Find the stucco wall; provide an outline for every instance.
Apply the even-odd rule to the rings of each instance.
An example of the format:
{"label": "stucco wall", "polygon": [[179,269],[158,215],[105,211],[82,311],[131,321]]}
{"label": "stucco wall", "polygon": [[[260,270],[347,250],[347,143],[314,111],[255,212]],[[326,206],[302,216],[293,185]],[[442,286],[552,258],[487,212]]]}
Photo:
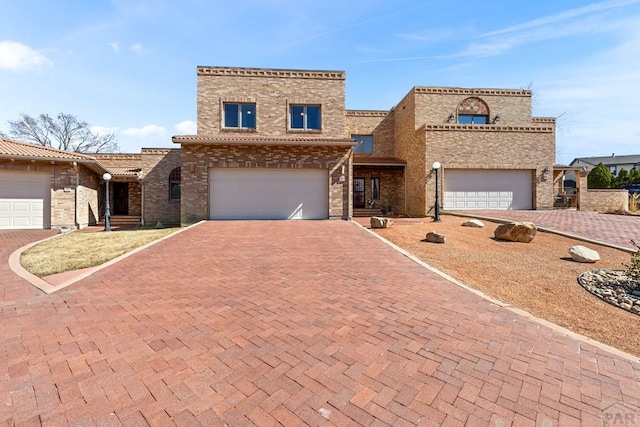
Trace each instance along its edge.
{"label": "stucco wall", "polygon": [[212,167],[247,168],[305,168],[329,170],[329,217],[347,219],[351,217],[350,204],[350,147],[304,146],[263,146],[184,144],[181,151],[182,181],[181,222],[184,226],[209,217],[209,172]]}

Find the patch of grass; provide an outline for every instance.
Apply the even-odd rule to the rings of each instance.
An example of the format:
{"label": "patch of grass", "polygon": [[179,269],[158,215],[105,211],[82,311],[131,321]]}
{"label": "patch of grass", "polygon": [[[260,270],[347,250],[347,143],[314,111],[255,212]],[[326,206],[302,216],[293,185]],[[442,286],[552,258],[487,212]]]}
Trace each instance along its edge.
{"label": "patch of grass", "polygon": [[22,253],[20,260],[23,267],[31,273],[39,277],[100,265],[130,251],[167,235],[177,230],[177,228],[168,228],[164,229],[142,230],[85,233],[77,232],[63,235],[36,245]]}

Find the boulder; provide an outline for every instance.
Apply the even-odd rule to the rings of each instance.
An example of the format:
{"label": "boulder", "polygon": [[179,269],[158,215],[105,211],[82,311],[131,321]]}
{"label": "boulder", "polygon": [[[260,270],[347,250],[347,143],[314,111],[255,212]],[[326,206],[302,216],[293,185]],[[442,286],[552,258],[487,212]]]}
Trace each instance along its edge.
{"label": "boulder", "polygon": [[462,226],[473,227],[478,228],[482,228],[484,227],[484,223],[481,221],[477,219],[472,219],[463,223]]}
{"label": "boulder", "polygon": [[517,242],[528,243],[532,241],[536,234],[537,228],[532,222],[510,222],[498,226],[494,232],[494,237],[497,239]]}
{"label": "boulder", "polygon": [[580,245],[575,245],[577,246],[572,246],[569,250],[570,255],[574,261],[582,263],[594,263],[601,259],[597,251],[588,248]]}
{"label": "boulder", "polygon": [[370,224],[371,224],[371,228],[389,228],[393,223],[392,219],[383,217],[371,217]]}
{"label": "boulder", "polygon": [[444,235],[433,231],[426,234],[425,241],[433,243],[445,243],[446,239]]}

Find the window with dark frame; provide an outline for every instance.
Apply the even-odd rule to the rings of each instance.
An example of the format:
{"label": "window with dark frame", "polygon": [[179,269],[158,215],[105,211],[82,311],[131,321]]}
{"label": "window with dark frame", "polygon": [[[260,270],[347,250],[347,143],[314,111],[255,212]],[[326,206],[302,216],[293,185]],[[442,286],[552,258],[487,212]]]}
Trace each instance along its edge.
{"label": "window with dark frame", "polygon": [[380,178],[378,177],[372,177],[371,180],[371,199],[374,200],[380,200]]}
{"label": "window with dark frame", "polygon": [[176,166],[171,172],[169,176],[169,200],[180,200],[181,196],[181,168]]}
{"label": "window with dark frame", "polygon": [[256,103],[224,103],[223,109],[224,111],[224,128],[237,129],[256,129]]}
{"label": "window with dark frame", "polygon": [[290,105],[289,112],[289,128],[293,130],[321,130],[321,107],[318,105]]}
{"label": "window with dark frame", "polygon": [[461,124],[488,124],[488,116],[486,115],[463,114],[462,114],[458,114],[458,123]]}
{"label": "window with dark frame", "polygon": [[357,144],[354,148],[354,154],[369,154],[373,153],[373,135],[362,135],[354,134],[350,137],[356,140]]}

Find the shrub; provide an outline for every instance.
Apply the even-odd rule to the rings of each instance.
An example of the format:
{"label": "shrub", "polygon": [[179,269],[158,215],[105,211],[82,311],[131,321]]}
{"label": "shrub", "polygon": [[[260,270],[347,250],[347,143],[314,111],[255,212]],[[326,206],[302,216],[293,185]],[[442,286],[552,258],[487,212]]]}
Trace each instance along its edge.
{"label": "shrub", "polygon": [[587,180],[588,188],[593,189],[603,189],[610,188],[612,177],[611,172],[602,164],[604,163],[600,163],[588,173]]}
{"label": "shrub", "polygon": [[640,282],[640,245],[633,240],[630,242],[636,247],[636,251],[631,254],[631,260],[630,264],[623,264],[627,268],[626,275],[636,282]]}

